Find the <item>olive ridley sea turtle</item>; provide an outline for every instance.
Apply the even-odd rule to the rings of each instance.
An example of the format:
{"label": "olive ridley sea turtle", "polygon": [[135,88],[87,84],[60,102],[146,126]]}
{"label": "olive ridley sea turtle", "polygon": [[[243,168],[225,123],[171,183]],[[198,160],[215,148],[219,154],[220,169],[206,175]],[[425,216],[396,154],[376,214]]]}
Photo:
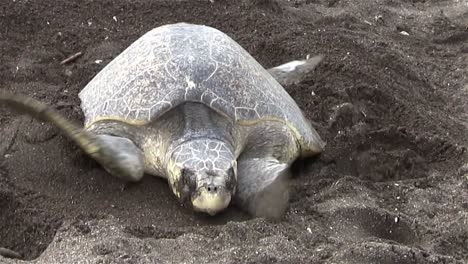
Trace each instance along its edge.
{"label": "olive ridley sea turtle", "polygon": [[227,35],[212,27],[183,23],[159,26],[146,33],[127,48],[95,76],[79,94],[85,118],[84,128],[68,120],[47,105],[29,97],[12,94],[6,91],[0,92],[0,103],[42,120],[51,122],[58,127],[111,174],[124,180],[135,182],[140,180],[145,173],[165,178],[174,193],[182,203],[190,205],[195,210],[213,215],[225,209],[232,201],[256,217],[277,217],[283,214],[287,206],[289,189],[286,176],[291,164],[298,158],[319,154],[323,149],[325,144],[292,98],[281,86],[298,81],[315,67],[322,57],[318,56],[306,60],[294,61],[266,70],[244,49]]}

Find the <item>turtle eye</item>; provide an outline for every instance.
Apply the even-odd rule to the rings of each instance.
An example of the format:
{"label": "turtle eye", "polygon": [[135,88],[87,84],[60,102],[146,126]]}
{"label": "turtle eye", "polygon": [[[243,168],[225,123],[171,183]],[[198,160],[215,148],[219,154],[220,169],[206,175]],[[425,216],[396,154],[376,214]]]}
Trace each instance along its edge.
{"label": "turtle eye", "polygon": [[235,172],[233,167],[231,167],[228,171],[228,177],[231,178],[235,178]]}
{"label": "turtle eye", "polygon": [[189,194],[191,194],[195,192],[197,186],[196,181],[195,173],[189,169],[183,168],[181,171],[181,177],[180,182],[181,182],[183,186],[182,187],[185,192]]}
{"label": "turtle eye", "polygon": [[181,202],[184,202],[188,200],[189,196],[189,189],[186,184],[185,175],[185,169],[181,169],[179,177],[177,183],[177,191],[179,194],[179,198]]}
{"label": "turtle eye", "polygon": [[235,188],[236,184],[236,177],[235,170],[232,166],[228,171],[227,174],[226,183],[225,181],[226,186],[229,190],[233,190]]}

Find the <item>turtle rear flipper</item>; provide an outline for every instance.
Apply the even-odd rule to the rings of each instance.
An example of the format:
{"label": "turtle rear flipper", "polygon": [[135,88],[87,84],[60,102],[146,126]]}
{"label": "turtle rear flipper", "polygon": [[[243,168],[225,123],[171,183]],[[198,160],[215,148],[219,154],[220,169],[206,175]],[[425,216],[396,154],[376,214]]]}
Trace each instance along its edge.
{"label": "turtle rear flipper", "polygon": [[323,57],[324,56],[318,55],[311,58],[304,60],[299,60],[293,61],[271,68],[267,70],[282,86],[285,86],[298,83],[302,81],[307,75],[309,73],[315,69],[318,64],[322,61]]}
{"label": "turtle rear flipper", "polygon": [[52,123],[60,129],[89,155],[102,165],[111,174],[127,181],[136,181],[140,180],[144,172],[144,164],[141,152],[129,139],[104,135],[95,135],[84,130],[79,126],[68,120],[59,113],[47,105],[30,97],[20,95],[16,95],[5,91],[0,91],[0,105],[5,105],[21,113],[30,115],[40,120]]}

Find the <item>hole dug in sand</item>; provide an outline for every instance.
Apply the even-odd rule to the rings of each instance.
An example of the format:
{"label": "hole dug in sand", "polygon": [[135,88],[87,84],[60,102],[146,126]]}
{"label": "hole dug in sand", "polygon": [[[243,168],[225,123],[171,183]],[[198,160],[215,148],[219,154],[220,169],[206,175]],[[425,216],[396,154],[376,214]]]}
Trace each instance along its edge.
{"label": "hole dug in sand", "polygon": [[333,211],[329,217],[330,229],[334,231],[334,235],[339,236],[347,240],[356,241],[369,240],[386,241],[395,242],[407,245],[411,245],[417,242],[418,240],[417,236],[406,218],[389,212],[383,209],[370,207],[356,207],[348,207],[338,208]]}
{"label": "hole dug in sand", "polygon": [[3,191],[0,192],[0,247],[12,250],[20,254],[22,259],[29,260],[37,258],[47,247],[51,242],[61,222],[60,218],[41,209],[36,202],[38,199],[27,194],[21,197],[15,195],[10,191],[6,191],[2,187]]}
{"label": "hole dug in sand", "polygon": [[403,245],[397,245],[389,243],[371,242],[363,242],[357,244],[351,245],[340,251],[331,259],[330,263],[357,264],[365,263],[374,264],[402,264],[425,263],[462,263],[457,261],[451,257],[440,255],[433,255],[423,250],[416,248]]}

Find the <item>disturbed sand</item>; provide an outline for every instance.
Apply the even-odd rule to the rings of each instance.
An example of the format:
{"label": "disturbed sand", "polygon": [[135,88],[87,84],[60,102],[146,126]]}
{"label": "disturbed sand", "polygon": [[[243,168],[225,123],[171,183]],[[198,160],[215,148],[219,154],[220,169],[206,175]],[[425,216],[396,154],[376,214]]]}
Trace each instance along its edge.
{"label": "disturbed sand", "polygon": [[[109,175],[52,126],[1,108],[0,119],[0,246],[17,251],[24,257],[24,262],[0,257],[0,263],[386,263],[468,263],[468,163],[467,150],[468,104],[468,1],[392,0],[343,1],[339,0],[170,1],[146,0],[56,1],[52,0],[4,0],[0,4],[0,88],[32,96],[50,104],[72,120],[83,121],[77,94],[95,74],[131,43],[150,29],[168,23],[185,22],[209,25],[220,29],[239,43],[263,65],[269,67],[310,55],[323,54],[325,59],[305,81],[285,87],[312,121],[327,145],[326,151],[318,158],[299,162],[295,165],[292,198],[287,213],[281,221],[273,222],[250,218],[235,207],[216,217],[201,216],[180,206],[164,180],[148,176],[139,184],[127,185]],[[77,52],[84,54],[75,61],[64,66],[59,62]]]}

